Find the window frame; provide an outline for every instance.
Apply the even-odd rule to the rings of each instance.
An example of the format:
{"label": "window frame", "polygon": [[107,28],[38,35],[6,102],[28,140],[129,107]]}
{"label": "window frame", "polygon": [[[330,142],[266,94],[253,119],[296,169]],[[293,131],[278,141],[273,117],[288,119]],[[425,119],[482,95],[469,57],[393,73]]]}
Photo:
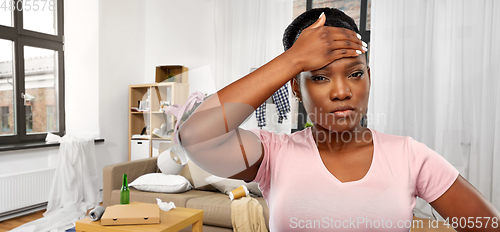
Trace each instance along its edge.
{"label": "window frame", "polygon": [[[368,45],[370,42],[370,34],[371,30],[367,30],[366,28],[367,22],[368,4],[368,0],[360,0],[361,3],[360,8],[360,19],[359,28],[358,28],[363,41],[367,43]],[[307,117],[300,117],[299,116],[298,121],[297,129],[292,129],[291,131],[292,133],[303,130],[304,128],[303,124],[304,125],[307,121]],[[307,112],[306,112],[302,102],[299,102],[298,112],[298,116],[303,115],[307,116]],[[311,10],[313,5],[313,0],[306,0],[306,11]],[[362,125],[366,126],[366,121],[365,121],[361,123],[363,124]],[[367,55],[367,61],[369,57]]]}
{"label": "window frame", "polygon": [[[14,125],[16,133],[13,135],[0,135],[0,145],[13,145],[17,144],[44,141],[45,137],[48,132],[42,132],[34,134],[28,134],[26,130],[26,115],[24,101],[21,94],[26,93],[25,88],[24,55],[24,46],[28,46],[57,51],[57,69],[53,69],[57,74],[57,79],[55,87],[58,102],[57,109],[57,115],[59,123],[57,132],[49,132],[63,137],[65,133],[65,94],[64,81],[65,77],[64,68],[64,4],[63,0],[54,0],[56,7],[55,19],[57,26],[57,34],[53,35],[27,30],[23,28],[23,11],[14,10],[12,15],[13,21],[13,26],[8,26],[0,25],[0,39],[9,40],[14,43],[13,66],[13,80],[14,84],[13,93],[13,111],[15,115]],[[21,0],[15,0],[16,4]]]}

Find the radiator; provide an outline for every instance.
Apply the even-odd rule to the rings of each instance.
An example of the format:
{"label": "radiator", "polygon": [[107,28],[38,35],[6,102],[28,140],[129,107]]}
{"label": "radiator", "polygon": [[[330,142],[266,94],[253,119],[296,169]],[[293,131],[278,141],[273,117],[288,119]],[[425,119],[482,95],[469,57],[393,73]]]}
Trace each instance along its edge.
{"label": "radiator", "polygon": [[48,201],[49,196],[52,183],[56,169],[52,168],[18,174],[0,177],[0,215],[4,215],[14,211],[25,208],[30,208],[28,207],[39,205]]}

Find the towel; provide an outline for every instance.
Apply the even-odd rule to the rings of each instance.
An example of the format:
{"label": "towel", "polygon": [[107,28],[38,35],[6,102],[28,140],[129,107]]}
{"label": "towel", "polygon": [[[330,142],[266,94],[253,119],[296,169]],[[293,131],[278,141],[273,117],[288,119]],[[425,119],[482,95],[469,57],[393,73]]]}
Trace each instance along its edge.
{"label": "towel", "polygon": [[[289,111],[290,113],[289,97],[288,90],[286,84],[285,84],[272,95],[274,103],[276,104],[278,116],[278,123],[282,124],[283,120],[283,119],[287,119],[286,115]],[[262,105],[257,108],[256,112],[256,116],[258,124],[258,126],[262,129],[266,124],[266,105],[265,101]]]}
{"label": "towel", "polygon": [[57,140],[60,142],[58,161],[58,165],[51,188],[47,209],[43,218],[27,223],[12,230],[12,232],[60,232],[73,227],[75,222],[85,217],[87,210],[97,206],[102,200],[99,190],[98,177],[98,173],[96,161],[94,140],[89,138],[83,139],[67,135],[59,140],[57,137],[48,135],[48,140],[52,141]]}
{"label": "towel", "polygon": [[267,232],[267,230],[262,207],[258,201],[254,198],[248,196],[232,201],[231,206],[231,217],[233,229],[234,232]]}

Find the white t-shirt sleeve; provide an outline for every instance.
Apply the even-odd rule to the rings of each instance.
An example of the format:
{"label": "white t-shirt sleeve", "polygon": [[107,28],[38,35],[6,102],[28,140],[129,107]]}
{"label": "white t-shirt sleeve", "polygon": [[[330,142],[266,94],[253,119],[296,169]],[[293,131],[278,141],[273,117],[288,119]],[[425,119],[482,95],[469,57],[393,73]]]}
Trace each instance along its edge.
{"label": "white t-shirt sleeve", "polygon": [[252,182],[257,182],[259,185],[259,187],[264,196],[269,191],[272,172],[272,167],[273,159],[279,152],[282,146],[284,141],[286,140],[286,136],[282,134],[276,134],[273,132],[257,129],[250,129],[250,131],[257,135],[261,141],[264,148],[264,156],[261,164],[255,178]]}

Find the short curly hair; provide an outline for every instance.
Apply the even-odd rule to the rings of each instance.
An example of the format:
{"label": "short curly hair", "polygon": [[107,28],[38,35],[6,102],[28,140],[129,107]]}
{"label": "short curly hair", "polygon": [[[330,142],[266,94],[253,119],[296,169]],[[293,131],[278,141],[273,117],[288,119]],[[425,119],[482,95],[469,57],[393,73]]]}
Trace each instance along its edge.
{"label": "short curly hair", "polygon": [[317,21],[322,12],[324,12],[326,16],[325,26],[338,27],[345,28],[353,31],[359,34],[359,31],[357,26],[353,19],[340,10],[333,8],[314,8],[299,15],[285,30],[283,37],[283,45],[285,51],[291,48],[303,30],[311,25]]}

